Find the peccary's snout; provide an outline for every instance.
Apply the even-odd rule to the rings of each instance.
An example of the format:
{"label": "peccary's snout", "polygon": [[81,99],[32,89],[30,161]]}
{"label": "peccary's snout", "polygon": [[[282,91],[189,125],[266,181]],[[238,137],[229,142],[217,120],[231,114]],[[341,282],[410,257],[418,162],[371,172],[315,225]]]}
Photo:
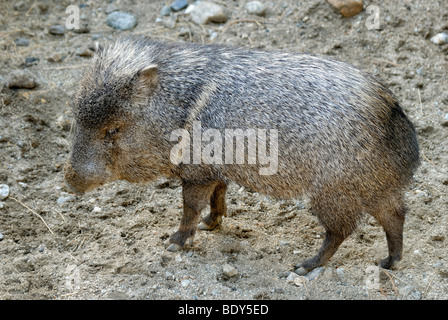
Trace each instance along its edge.
{"label": "peccary's snout", "polygon": [[77,171],[75,171],[69,159],[65,164],[64,167],[64,176],[66,184],[69,190],[73,192],[78,195],[83,195],[85,191],[89,190],[88,185],[84,175],[80,175]]}
{"label": "peccary's snout", "polygon": [[99,170],[97,165],[93,163],[89,163],[78,166],[73,166],[71,160],[68,160],[64,166],[64,176],[66,184],[69,190],[73,192],[78,195],[81,195],[88,191],[93,189],[105,183],[106,181],[105,177],[108,174],[99,174]]}

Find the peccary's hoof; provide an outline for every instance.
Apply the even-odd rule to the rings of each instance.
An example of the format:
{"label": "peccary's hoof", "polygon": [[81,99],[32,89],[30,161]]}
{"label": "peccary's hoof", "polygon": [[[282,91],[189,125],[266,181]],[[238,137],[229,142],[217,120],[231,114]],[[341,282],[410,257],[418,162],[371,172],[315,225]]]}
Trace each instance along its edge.
{"label": "peccary's hoof", "polygon": [[[169,238],[166,242],[165,240],[165,244],[168,245],[167,250],[167,251],[174,252],[182,250],[185,246],[177,243],[172,243],[170,239]],[[187,239],[187,241],[188,245],[190,246],[194,245],[193,244],[194,237],[193,236]]]}
{"label": "peccary's hoof", "polygon": [[177,244],[173,243],[172,243],[167,247],[167,251],[174,252],[178,251],[182,249],[182,247]]}
{"label": "peccary's hoof", "polygon": [[222,222],[222,216],[220,216],[220,217],[210,222],[209,216],[202,220],[198,226],[199,231],[200,230],[205,230],[209,231],[214,229],[219,226]]}
{"label": "peccary's hoof", "polygon": [[212,230],[215,228],[208,225],[203,222],[202,222],[198,225],[198,229],[201,230]]}
{"label": "peccary's hoof", "polygon": [[306,273],[307,275],[309,271],[303,267],[298,267],[300,268],[297,268],[294,272],[299,275],[302,276],[306,275]]}
{"label": "peccary's hoof", "polygon": [[400,260],[400,259],[395,258],[395,259],[390,256],[388,256],[388,257],[380,261],[379,266],[380,267],[386,269],[394,269],[397,265]]}

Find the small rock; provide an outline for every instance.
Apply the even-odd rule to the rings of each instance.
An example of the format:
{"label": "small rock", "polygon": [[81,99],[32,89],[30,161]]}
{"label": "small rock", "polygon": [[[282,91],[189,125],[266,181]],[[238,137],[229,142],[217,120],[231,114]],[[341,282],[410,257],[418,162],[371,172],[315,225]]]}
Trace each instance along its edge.
{"label": "small rock", "polygon": [[79,34],[81,34],[90,33],[90,29],[87,22],[82,22],[79,26],[78,28],[73,28],[73,32]]}
{"label": "small rock", "polygon": [[173,280],[175,279],[173,274],[170,272],[166,271],[165,274],[166,281],[167,280]]}
{"label": "small rock", "polygon": [[194,23],[201,25],[210,22],[214,22],[221,23],[227,21],[228,15],[221,6],[212,2],[200,1],[195,3],[189,11],[188,11]]}
{"label": "small rock", "polygon": [[238,273],[237,269],[234,267],[228,264],[224,264],[223,267],[223,273],[225,276],[232,277],[236,276]]}
{"label": "small rock", "polygon": [[0,184],[0,200],[4,200],[8,197],[10,193],[10,189],[8,185],[4,184]]}
{"label": "small rock", "polygon": [[425,76],[426,74],[425,69],[424,71],[424,67],[419,67],[421,68],[416,69],[416,74],[421,76]]}
{"label": "small rock", "polygon": [[266,8],[264,4],[258,1],[250,1],[252,2],[248,2],[245,6],[246,11],[247,10],[249,14],[252,14],[260,16],[264,16],[266,12]]}
{"label": "small rock", "polygon": [[29,44],[29,40],[25,38],[18,38],[15,40],[15,44],[18,46],[28,46]]}
{"label": "small rock", "polygon": [[78,48],[75,50],[75,54],[78,56],[85,57],[89,57],[93,56],[93,52],[90,49],[86,48]]}
{"label": "small rock", "polygon": [[114,11],[108,15],[106,21],[107,25],[115,29],[122,30],[127,30],[131,29],[135,27],[137,23],[137,20],[135,16],[129,13],[124,12],[120,11]]}
{"label": "small rock", "polygon": [[360,0],[327,0],[327,2],[334,6],[344,17],[350,17],[356,15],[362,11],[363,7],[363,2]]}
{"label": "small rock", "polygon": [[37,4],[37,8],[39,9],[39,13],[41,14],[47,12],[49,8],[49,5],[45,3],[40,2],[38,3]]}
{"label": "small rock", "polygon": [[319,276],[320,275],[324,273],[325,269],[323,267],[319,267],[314,269],[306,275],[304,276],[309,280],[313,280]]}
{"label": "small rock", "polygon": [[107,14],[109,14],[115,11],[118,11],[118,7],[113,3],[109,3],[106,7],[104,12]]}
{"label": "small rock", "polygon": [[14,10],[19,11],[24,11],[26,10],[26,6],[24,1],[19,1],[15,3],[14,4],[13,6]]}
{"label": "small rock", "polygon": [[169,6],[165,5],[164,5],[161,10],[160,13],[161,16],[169,16],[171,14],[171,10]]}
{"label": "small rock", "polygon": [[57,204],[61,206],[62,206],[69,202],[73,202],[75,199],[75,197],[71,195],[69,196],[62,196],[57,199]]}
{"label": "small rock", "polygon": [[440,45],[447,44],[448,42],[448,33],[443,32],[441,33],[440,33],[431,38],[431,41],[435,44]]}
{"label": "small rock", "polygon": [[188,5],[188,1],[186,0],[175,0],[170,6],[171,10],[175,11],[179,11],[187,7]]}
{"label": "small rock", "polygon": [[0,233],[0,241],[3,240],[3,235],[4,234]]}
{"label": "small rock", "polygon": [[309,280],[306,277],[302,276],[299,275],[294,272],[290,272],[290,273],[286,279],[289,283],[294,283],[294,285],[299,286],[301,286]]}
{"label": "small rock", "polygon": [[28,66],[34,65],[38,63],[39,59],[40,58],[34,57],[26,57],[25,60],[25,65]]}
{"label": "small rock", "polygon": [[298,276],[299,278],[299,275],[293,272],[289,272],[289,274],[286,278],[287,281],[290,282],[294,282],[294,281]]}
{"label": "small rock", "polygon": [[0,200],[0,209],[4,208],[4,202],[1,202]]}
{"label": "small rock", "polygon": [[175,27],[177,20],[177,16],[178,15],[174,14],[162,18],[162,23],[165,28],[173,29]]}
{"label": "small rock", "polygon": [[61,25],[53,25],[49,27],[49,33],[55,35],[64,35],[65,31],[65,26]]}
{"label": "small rock", "polygon": [[94,213],[98,213],[102,212],[102,209],[99,207],[95,206],[92,211]]}
{"label": "small rock", "polygon": [[186,279],[185,279],[181,281],[181,286],[185,288],[189,286],[190,284],[190,280]]}
{"label": "small rock", "polygon": [[46,59],[50,62],[61,62],[62,60],[62,55],[59,53],[54,53],[52,54]]}
{"label": "small rock", "polygon": [[442,126],[447,127],[448,127],[448,113],[446,113],[444,119],[443,123],[442,121]]}
{"label": "small rock", "polygon": [[30,71],[26,70],[16,70],[9,73],[6,80],[7,86],[9,88],[21,88],[32,89],[36,87],[37,86],[37,82],[35,77]]}

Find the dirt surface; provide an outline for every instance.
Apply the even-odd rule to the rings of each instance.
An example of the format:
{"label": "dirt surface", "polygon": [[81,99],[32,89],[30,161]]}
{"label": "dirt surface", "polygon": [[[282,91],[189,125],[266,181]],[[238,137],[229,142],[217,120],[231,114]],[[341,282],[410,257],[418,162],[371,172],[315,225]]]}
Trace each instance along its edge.
{"label": "dirt surface", "polygon": [[[380,9],[380,29],[369,30],[365,24],[370,15],[365,10],[352,18],[344,18],[325,1],[264,1],[268,11],[264,17],[248,14],[244,9],[245,0],[215,1],[229,11],[228,22],[200,26],[193,23],[189,15],[180,11],[174,28],[157,20],[164,1],[137,1],[117,0],[113,3],[121,10],[134,14],[139,24],[131,31],[119,31],[107,26],[105,10],[110,1],[74,1],[80,6],[81,23],[87,23],[88,33],[77,33],[67,30],[61,35],[51,35],[48,30],[51,25],[66,23],[66,9],[73,1],[0,1],[0,89],[11,70],[26,69],[36,76],[38,86],[33,89],[9,89],[5,85],[0,95],[0,183],[10,186],[9,197],[0,202],[0,299],[438,299],[448,299],[447,211],[448,205],[448,44],[438,45],[429,40],[436,34],[448,30],[448,7],[446,1],[364,1],[364,8],[373,3]],[[372,269],[387,253],[385,234],[373,218],[365,217],[356,232],[346,240],[328,264],[307,277],[295,277],[292,273],[296,264],[316,253],[323,239],[323,229],[309,210],[306,199],[280,201],[231,185],[227,197],[229,214],[220,228],[213,231],[198,231],[193,247],[177,253],[167,252],[164,242],[178,227],[182,210],[181,189],[176,181],[159,180],[149,185],[133,185],[123,182],[111,183],[81,197],[71,195],[64,185],[62,166],[68,156],[70,140],[70,106],[83,68],[91,59],[77,54],[95,47],[95,42],[102,44],[124,33],[143,34],[168,41],[190,41],[302,52],[332,56],[375,74],[388,84],[417,128],[421,147],[422,163],[405,197],[410,210],[405,227],[403,259],[395,271]],[[223,273],[225,263],[237,269],[235,275]],[[16,46],[16,38],[28,38],[29,46]]]}

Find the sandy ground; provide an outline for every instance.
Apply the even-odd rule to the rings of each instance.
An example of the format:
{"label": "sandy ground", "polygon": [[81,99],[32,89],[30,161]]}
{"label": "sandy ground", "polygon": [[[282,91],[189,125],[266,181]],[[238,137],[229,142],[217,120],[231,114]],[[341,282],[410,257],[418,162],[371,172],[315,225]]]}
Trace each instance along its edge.
{"label": "sandy ground", "polygon": [[[113,2],[120,9],[133,13],[139,24],[130,32],[168,41],[190,41],[323,54],[343,60],[377,75],[390,86],[417,129],[421,146],[422,163],[406,195],[409,211],[404,234],[404,256],[396,271],[375,270],[376,262],[387,254],[386,239],[381,227],[370,217],[365,217],[356,232],[345,242],[327,265],[310,276],[295,278],[290,274],[296,264],[316,253],[323,238],[323,230],[308,209],[306,199],[278,201],[232,184],[227,196],[229,214],[220,228],[210,232],[198,232],[193,247],[177,253],[166,252],[164,242],[177,228],[181,214],[181,188],[177,182],[160,180],[145,186],[121,182],[111,183],[81,197],[70,195],[64,185],[62,166],[68,156],[70,141],[70,108],[83,68],[91,58],[77,55],[77,51],[94,47],[96,41],[102,44],[128,31],[117,31],[107,26],[105,10],[109,1],[81,1],[82,22],[87,22],[90,32],[82,34],[69,31],[60,36],[48,34],[50,25],[64,24],[69,1],[1,1],[0,6],[0,80],[13,70],[27,69],[36,76],[39,85],[34,89],[3,89],[0,94],[0,183],[10,186],[10,196],[0,203],[0,299],[347,299],[448,299],[447,213],[448,203],[448,81],[448,45],[436,45],[429,40],[436,34],[448,30],[448,7],[445,1],[365,1],[364,8],[373,3],[380,9],[380,30],[369,30],[365,24],[370,14],[364,11],[351,18],[344,18],[325,1],[265,1],[268,10],[265,17],[250,15],[243,9],[245,1],[218,1],[231,12],[227,23],[198,26],[185,14],[179,14],[174,28],[168,28],[157,21],[164,1],[152,1],[148,4],[122,0]],[[223,272],[224,263],[236,267],[237,275],[230,277]],[[16,38],[28,38],[29,46],[15,46]],[[51,62],[46,59],[58,54],[62,57],[62,62]],[[29,57],[39,58],[37,62],[24,64]]]}

